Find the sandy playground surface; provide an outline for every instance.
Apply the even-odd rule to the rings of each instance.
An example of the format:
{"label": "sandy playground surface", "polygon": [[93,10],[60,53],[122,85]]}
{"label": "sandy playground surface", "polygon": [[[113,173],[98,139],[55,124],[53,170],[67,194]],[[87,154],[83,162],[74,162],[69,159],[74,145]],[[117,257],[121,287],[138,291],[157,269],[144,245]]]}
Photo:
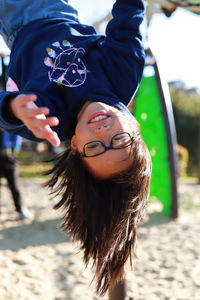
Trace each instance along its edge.
{"label": "sandy playground surface", "polygon": [[[33,215],[33,220],[22,221],[16,220],[16,213],[14,212],[10,194],[4,181],[1,188],[0,244],[0,300],[7,300],[107,300],[108,296],[100,297],[95,294],[95,286],[91,281],[93,277],[93,271],[89,268],[85,269],[77,245],[72,244],[69,238],[59,231],[59,218],[60,214],[52,209],[53,203],[49,198],[47,191],[41,187],[42,179],[20,179],[20,185],[23,198],[26,205]],[[175,222],[159,214],[160,205],[155,203],[150,204],[149,215],[145,223],[138,229],[138,259],[134,261],[134,269],[127,268],[127,281],[128,295],[137,300],[200,300],[200,185],[191,182],[187,183],[181,182],[179,186],[180,202],[180,217]]]}

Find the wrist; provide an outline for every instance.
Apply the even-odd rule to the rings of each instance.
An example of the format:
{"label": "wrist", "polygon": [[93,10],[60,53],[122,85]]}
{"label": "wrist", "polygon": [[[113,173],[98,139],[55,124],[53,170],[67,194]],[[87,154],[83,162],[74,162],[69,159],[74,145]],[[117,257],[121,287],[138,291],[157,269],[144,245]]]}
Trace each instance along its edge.
{"label": "wrist", "polygon": [[5,98],[3,106],[3,114],[5,118],[6,119],[13,122],[19,122],[19,120],[14,113],[12,104],[14,99],[18,94],[13,94],[9,95]]}

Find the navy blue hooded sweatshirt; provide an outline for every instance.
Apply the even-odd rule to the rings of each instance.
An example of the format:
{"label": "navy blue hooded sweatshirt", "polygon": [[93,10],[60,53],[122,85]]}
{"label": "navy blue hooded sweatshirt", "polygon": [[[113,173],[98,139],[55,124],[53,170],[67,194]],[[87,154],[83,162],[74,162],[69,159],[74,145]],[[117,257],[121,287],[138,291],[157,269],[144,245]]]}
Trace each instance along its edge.
{"label": "navy blue hooded sweatshirt", "polygon": [[77,122],[77,115],[86,101],[97,101],[112,105],[128,113],[127,107],[138,88],[142,75],[145,57],[139,27],[144,17],[144,4],[142,0],[117,0],[112,9],[113,18],[107,25],[105,36],[97,35],[93,27],[81,24],[76,17],[68,16],[64,19],[48,18],[34,21],[23,27],[19,32],[11,50],[10,62],[8,68],[7,75],[12,78],[19,88],[19,92],[0,92],[0,127],[11,133],[17,134],[29,139],[37,140],[21,121],[9,118],[6,109],[6,104],[10,97],[20,94],[36,94],[37,98],[36,105],[41,106],[47,106],[50,110],[50,116],[56,116],[59,120],[59,125],[55,129],[62,141],[72,136]]}

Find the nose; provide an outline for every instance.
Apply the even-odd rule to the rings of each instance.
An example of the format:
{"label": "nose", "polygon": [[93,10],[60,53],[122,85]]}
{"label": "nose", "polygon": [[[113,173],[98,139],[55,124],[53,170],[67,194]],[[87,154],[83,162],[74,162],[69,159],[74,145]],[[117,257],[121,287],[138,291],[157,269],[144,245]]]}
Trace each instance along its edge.
{"label": "nose", "polygon": [[108,125],[101,125],[96,128],[95,129],[96,132],[102,132],[106,131],[111,127]]}
{"label": "nose", "polygon": [[95,133],[98,138],[103,142],[106,144],[107,144],[108,140],[107,134],[109,129],[110,129],[110,126],[108,125],[102,124],[95,128]]}

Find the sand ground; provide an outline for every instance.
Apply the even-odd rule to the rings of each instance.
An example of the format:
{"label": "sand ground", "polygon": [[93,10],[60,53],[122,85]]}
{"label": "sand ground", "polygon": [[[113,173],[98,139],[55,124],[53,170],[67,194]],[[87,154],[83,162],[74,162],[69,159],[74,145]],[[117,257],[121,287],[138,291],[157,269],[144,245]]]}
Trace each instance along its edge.
{"label": "sand ground", "polygon": [[[20,179],[20,186],[24,202],[34,217],[25,221],[16,220],[17,215],[14,211],[12,201],[5,181],[2,181],[1,192],[0,241],[0,300],[7,300],[107,300],[108,296],[100,297],[95,294],[95,284],[91,282],[93,275],[91,268],[85,269],[82,258],[77,246],[71,243],[70,238],[59,231],[60,214],[52,209],[53,203],[49,198],[47,190],[41,187],[43,180],[39,179]],[[137,300],[200,300],[200,186],[193,182],[179,182],[178,186],[180,203],[179,218],[175,221],[163,216],[160,212],[160,204],[151,202],[147,220],[138,228],[138,259],[134,261],[134,269],[127,268],[127,283],[128,295]]]}

